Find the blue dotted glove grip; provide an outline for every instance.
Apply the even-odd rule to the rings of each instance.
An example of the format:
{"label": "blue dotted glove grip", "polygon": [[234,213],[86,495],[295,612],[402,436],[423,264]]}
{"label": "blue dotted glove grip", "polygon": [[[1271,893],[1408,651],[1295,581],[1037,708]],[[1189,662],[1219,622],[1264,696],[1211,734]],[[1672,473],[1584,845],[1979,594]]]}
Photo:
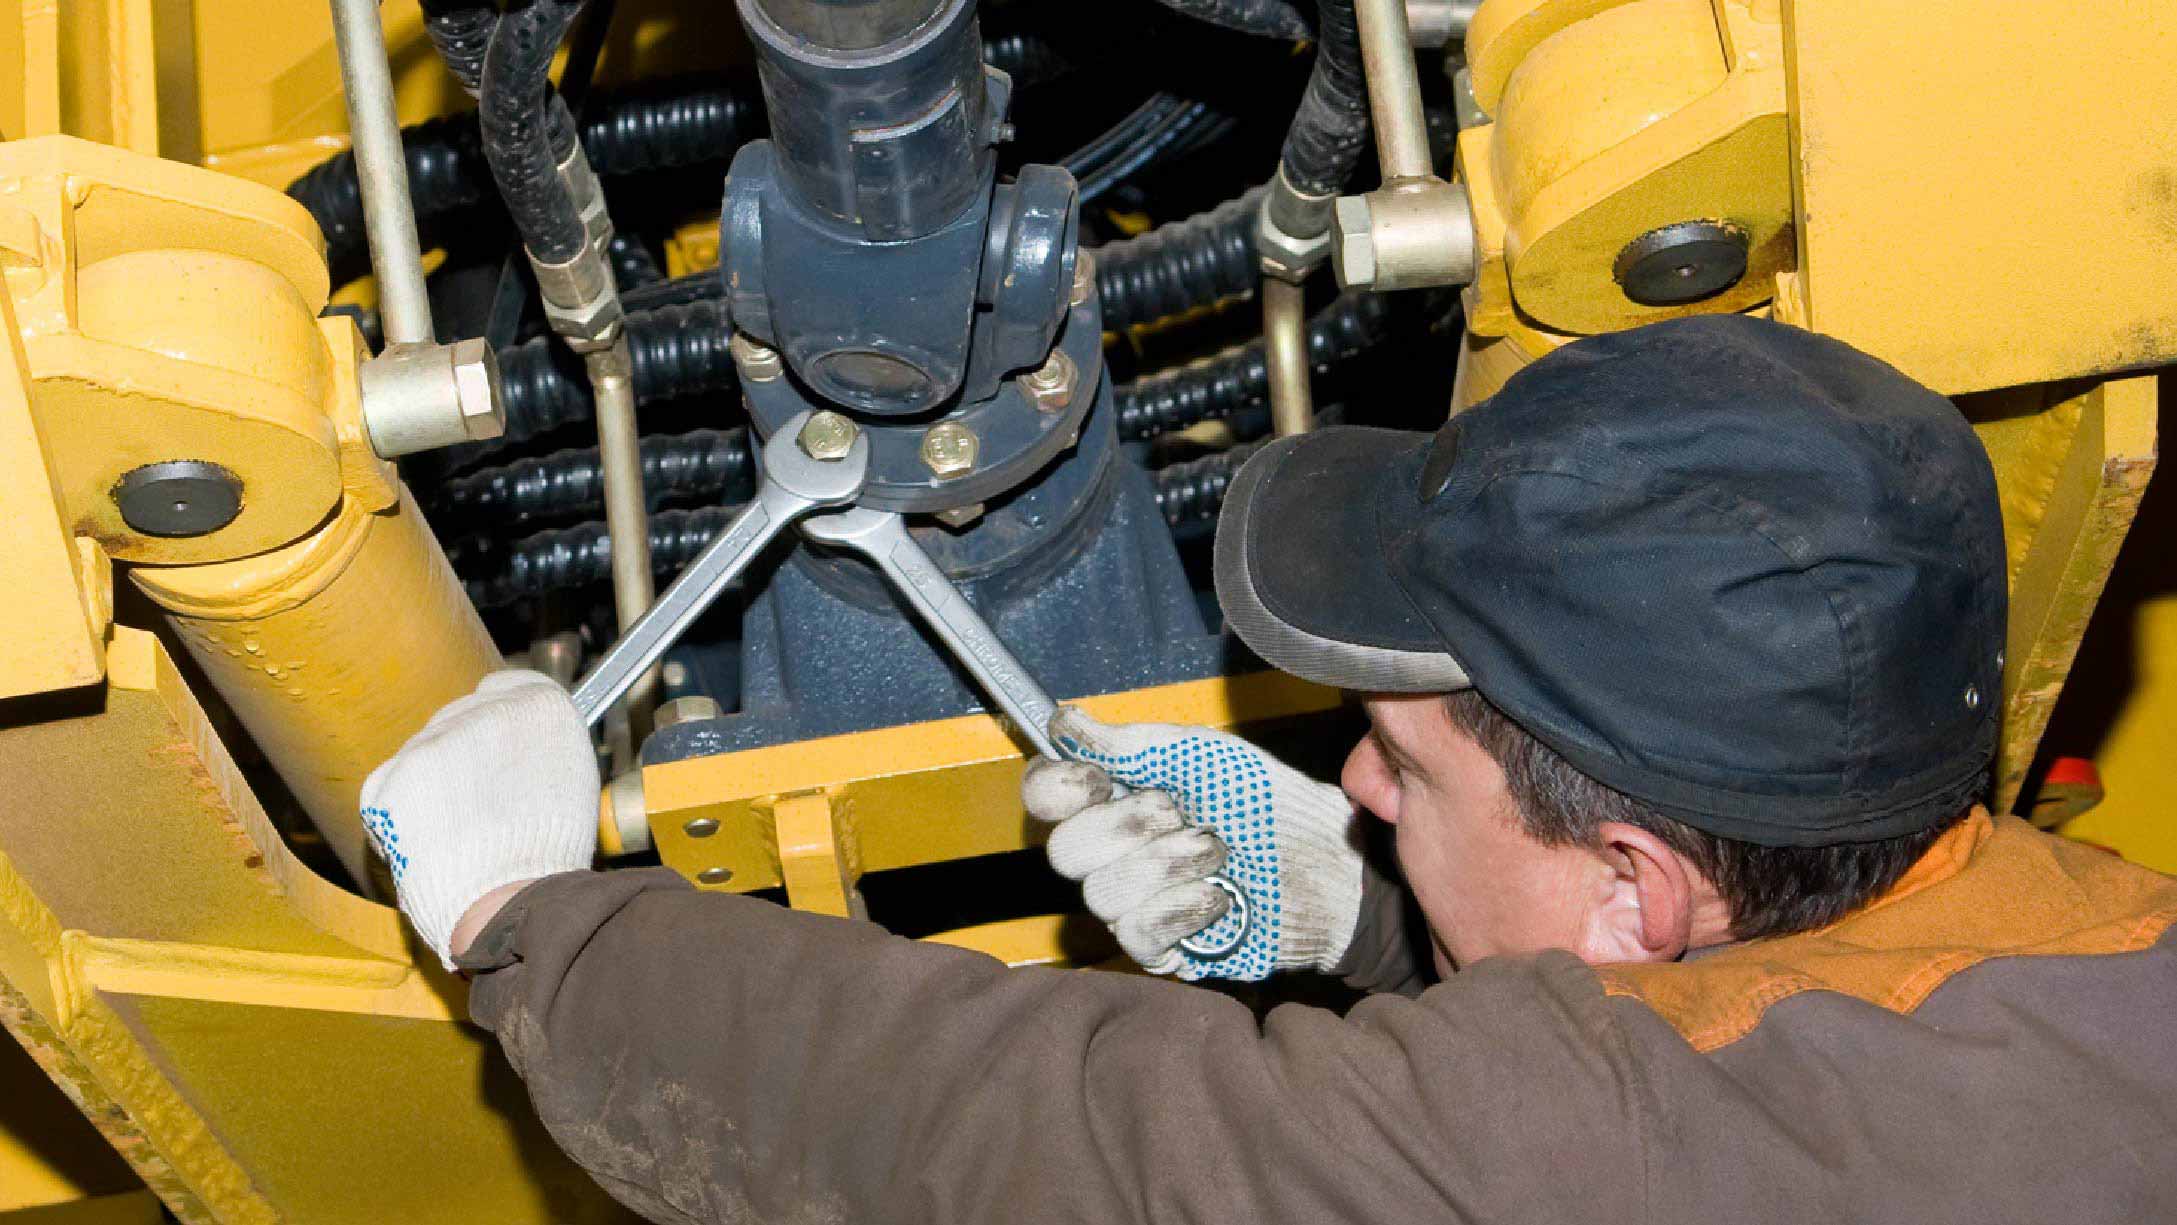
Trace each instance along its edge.
{"label": "blue dotted glove grip", "polygon": [[382,857],[388,865],[396,885],[400,884],[408,866],[408,857],[401,849],[398,833],[394,827],[389,812],[381,807],[367,806],[360,809],[364,825]]}
{"label": "blue dotted glove grip", "polygon": [[[1224,875],[1248,897],[1254,920],[1243,942],[1229,955],[1209,960],[1180,950],[1182,963],[1177,976],[1190,981],[1210,977],[1257,982],[1276,970],[1282,947],[1280,863],[1270,772],[1263,756],[1244,745],[1192,735],[1122,755],[1099,753],[1065,737],[1059,743],[1071,757],[1102,767],[1114,780],[1131,788],[1163,791],[1175,799],[1189,824],[1215,832],[1229,852]],[[1199,933],[1203,943],[1212,947],[1228,942],[1242,919],[1235,906]]]}

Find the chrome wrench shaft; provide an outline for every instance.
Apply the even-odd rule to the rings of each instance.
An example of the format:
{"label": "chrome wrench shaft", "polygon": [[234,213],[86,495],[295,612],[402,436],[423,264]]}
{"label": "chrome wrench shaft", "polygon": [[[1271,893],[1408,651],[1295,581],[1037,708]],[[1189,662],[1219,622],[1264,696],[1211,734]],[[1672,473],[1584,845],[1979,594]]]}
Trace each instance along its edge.
{"label": "chrome wrench shaft", "polygon": [[783,529],[814,510],[847,504],[857,496],[866,480],[870,443],[857,436],[845,456],[819,460],[805,453],[798,440],[809,413],[787,422],[766,444],[761,454],[761,476],[756,495],[719,536],[705,546],[647,612],[630,626],[575,689],[573,701],[587,723],[594,726]]}
{"label": "chrome wrench shaft", "polygon": [[[899,514],[871,509],[856,509],[810,517],[802,522],[802,532],[809,540],[854,552],[871,560],[1040,754],[1053,760],[1065,760],[1050,736],[1049,725],[1057,704],[912,536]],[[1251,926],[1251,906],[1246,893],[1222,874],[1206,878],[1230,897],[1238,918],[1229,937],[1212,943],[1195,936],[1180,942],[1181,951],[1206,960],[1227,957],[1239,948]]]}

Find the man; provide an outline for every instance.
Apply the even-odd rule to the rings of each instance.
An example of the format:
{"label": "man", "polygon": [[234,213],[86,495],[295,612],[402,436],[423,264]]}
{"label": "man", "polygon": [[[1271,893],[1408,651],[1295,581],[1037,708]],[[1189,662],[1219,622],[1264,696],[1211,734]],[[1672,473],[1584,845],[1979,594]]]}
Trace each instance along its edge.
{"label": "man", "polygon": [[[471,1012],[498,1035],[554,1136],[616,1196],[659,1221],[1928,1221],[2177,1220],[2177,883],[1976,808],[1995,739],[2006,566],[1993,478],[1974,436],[1947,402],[1842,344],[1773,324],[1729,317],[1680,321],[1567,346],[1432,436],[1343,429],[1273,444],[1234,482],[1218,538],[1218,590],[1235,629],[1270,663],[1363,693],[1373,727],[1332,789],[1219,732],[1060,718],[1056,730],[1078,762],[1032,768],[1024,786],[1057,863],[1148,969],[1199,979],[1311,966],[1378,991],[1343,1015],[1292,1005],[1257,1018],[1227,996],[1137,976],[1006,970],[988,959],[742,898],[698,894],[668,871],[587,872],[596,781],[584,729],[548,681],[502,674],[442,714],[370,781],[365,808],[422,938],[475,973]],[[1399,869],[1424,919],[1434,976],[1412,955],[1403,894],[1357,850],[1355,804],[1393,826]],[[1188,953],[1187,939],[1240,924],[1218,871],[1249,899],[1244,940],[1225,958]]]}

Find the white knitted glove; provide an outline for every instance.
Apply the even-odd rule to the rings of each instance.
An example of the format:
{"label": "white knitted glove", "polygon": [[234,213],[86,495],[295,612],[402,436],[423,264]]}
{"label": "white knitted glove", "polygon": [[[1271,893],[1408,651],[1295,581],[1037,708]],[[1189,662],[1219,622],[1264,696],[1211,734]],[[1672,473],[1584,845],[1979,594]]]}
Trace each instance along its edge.
{"label": "white knitted glove", "polygon": [[[1052,719],[1052,737],[1076,762],[1033,762],[1023,780],[1023,797],[1030,815],[1055,824],[1046,849],[1057,872],[1083,883],[1086,904],[1111,927],[1123,950],[1151,972],[1193,980],[1211,977],[1255,981],[1278,969],[1309,968],[1328,971],[1338,965],[1353,937],[1362,899],[1362,856],[1353,839],[1354,807],[1340,789],[1308,778],[1237,737],[1200,727],[1156,724],[1105,725],[1070,707]],[[1247,935],[1233,954],[1212,960],[1179,949],[1180,941],[1201,931],[1214,942],[1235,919],[1227,893],[1203,879],[1220,871],[1248,897],[1253,913]],[[1113,780],[1139,790],[1113,799]]]}
{"label": "white knitted glove", "polygon": [[448,943],[456,923],[473,903],[501,885],[590,867],[595,854],[600,784],[594,749],[583,721],[563,688],[537,672],[510,670],[485,676],[474,693],[449,703],[367,779],[361,794],[361,814],[374,846],[390,867],[400,906],[427,945],[452,969]]}

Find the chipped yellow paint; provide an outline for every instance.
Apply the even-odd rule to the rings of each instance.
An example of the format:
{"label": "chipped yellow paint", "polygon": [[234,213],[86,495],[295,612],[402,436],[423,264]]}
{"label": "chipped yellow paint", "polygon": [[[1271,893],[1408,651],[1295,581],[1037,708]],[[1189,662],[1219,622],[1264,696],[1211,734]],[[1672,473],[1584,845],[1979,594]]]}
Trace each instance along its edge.
{"label": "chipped yellow paint", "polygon": [[2004,685],[2003,735],[1994,772],[1993,806],[2007,812],[2017,797],[2102,590],[2135,515],[2156,458],[2157,380],[2151,376],[2101,383],[2031,415],[2000,418],[1979,427],[1997,466],[2010,553],[2011,602]]}
{"label": "chipped yellow paint", "polygon": [[0,1020],[136,1171],[186,1222],[619,1221],[627,1218],[551,1147],[481,1034],[462,1023],[466,993],[455,978],[413,962],[396,914],[317,879],[278,839],[156,638],[137,630],[116,629],[103,695],[57,695],[12,707],[0,734],[0,774],[11,781],[10,805],[0,808]]}
{"label": "chipped yellow paint", "polygon": [[300,543],[256,557],[196,567],[139,568],[131,574],[136,584],[170,613],[190,654],[246,725],[352,875],[365,880],[371,862],[356,808],[363,780],[442,705],[467,692],[501,660],[415,503],[404,493],[393,509],[372,515],[348,499],[335,519]]}

